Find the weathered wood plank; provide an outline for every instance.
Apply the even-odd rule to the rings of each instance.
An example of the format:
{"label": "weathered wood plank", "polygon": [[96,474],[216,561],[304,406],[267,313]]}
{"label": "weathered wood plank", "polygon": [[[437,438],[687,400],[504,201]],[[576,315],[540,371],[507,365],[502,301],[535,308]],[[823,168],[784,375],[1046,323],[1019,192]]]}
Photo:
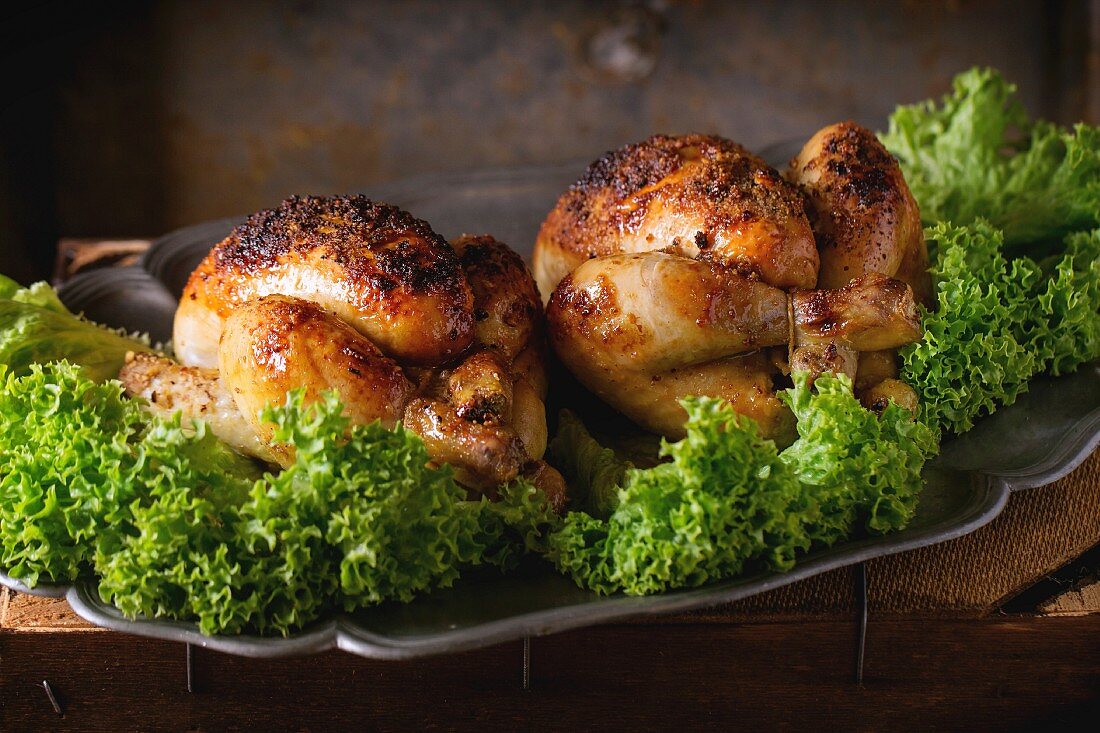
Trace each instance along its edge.
{"label": "weathered wood plank", "polygon": [[0,630],[16,632],[42,632],[98,629],[95,626],[75,615],[70,608],[65,599],[44,598],[14,593],[5,588],[0,591]]}
{"label": "weathered wood plank", "polygon": [[1039,605],[1038,611],[1046,615],[1054,616],[1100,614],[1100,581],[1094,580],[1070,589]]}
{"label": "weathered wood plank", "polygon": [[[765,724],[767,729],[894,730],[903,720],[928,730],[1026,728],[1039,722],[1070,721],[1097,704],[1100,678],[1100,616],[1039,619],[1004,617],[975,621],[872,621],[863,687],[852,683],[855,625],[847,623],[720,625],[607,626],[532,641],[532,685],[527,692],[521,687],[521,644],[512,643],[476,652],[404,663],[374,662],[339,653],[289,660],[247,660],[196,649],[194,669],[198,692],[187,694],[184,647],[112,634],[57,634],[45,645],[40,635],[0,633],[0,699],[4,700],[2,730],[43,730],[60,726],[74,730],[308,730],[476,728],[480,730],[698,729],[735,723],[742,727]],[[53,711],[40,683],[48,679],[66,713],[62,722]]]}

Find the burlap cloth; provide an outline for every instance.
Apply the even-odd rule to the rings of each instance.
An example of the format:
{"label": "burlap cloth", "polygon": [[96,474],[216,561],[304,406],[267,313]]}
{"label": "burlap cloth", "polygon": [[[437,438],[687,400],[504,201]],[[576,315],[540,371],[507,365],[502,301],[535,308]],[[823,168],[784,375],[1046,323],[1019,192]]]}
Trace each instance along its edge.
{"label": "burlap cloth", "polygon": [[[1003,513],[978,531],[952,541],[867,562],[869,611],[878,616],[979,616],[991,612],[1013,596],[1100,543],[1100,450],[1072,473],[1052,484],[1012,494]],[[855,569],[847,568],[823,574],[779,589],[693,615],[727,621],[849,616],[856,612]]]}

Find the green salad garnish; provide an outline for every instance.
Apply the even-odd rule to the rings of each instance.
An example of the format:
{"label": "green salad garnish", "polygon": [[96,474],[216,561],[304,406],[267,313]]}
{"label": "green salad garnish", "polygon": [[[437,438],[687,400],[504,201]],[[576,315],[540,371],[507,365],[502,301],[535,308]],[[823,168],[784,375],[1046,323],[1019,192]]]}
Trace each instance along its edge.
{"label": "green salad garnish", "polygon": [[[95,383],[78,367],[62,362],[32,366],[26,376],[5,375],[0,397],[0,567],[32,586],[40,581],[70,581],[91,570],[99,579],[99,593],[125,613],[196,620],[204,633],[291,632],[335,605],[349,610],[391,599],[407,601],[421,591],[452,584],[462,567],[490,561],[505,565],[507,556],[522,552],[527,525],[542,507],[532,503],[530,485],[514,484],[501,504],[468,500],[448,467],[432,468],[421,438],[403,428],[387,429],[377,424],[352,427],[334,396],[305,407],[301,393],[291,393],[285,404],[268,409],[265,418],[278,425],[276,439],[296,447],[296,463],[278,474],[264,473],[253,462],[230,451],[201,424],[152,416],[123,394],[118,382]],[[510,529],[520,542],[517,549],[505,534]]]}
{"label": "green salad garnish", "polygon": [[128,351],[151,351],[148,339],[131,336],[100,326],[73,314],[61,303],[53,289],[45,283],[37,283],[25,289],[5,276],[0,275],[0,364],[6,365],[10,373],[26,374],[33,364],[65,359],[82,365],[89,376],[98,381],[116,377]]}
{"label": "green salad garnish", "polygon": [[938,104],[932,101],[897,108],[882,141],[898,158],[925,220],[937,300],[934,311],[923,316],[924,339],[902,350],[904,361],[902,378],[917,389],[922,405],[921,420],[946,436],[970,430],[976,418],[1015,402],[1035,373],[1064,374],[1100,356],[1100,160],[1100,129],[1079,123],[1072,131],[1028,118],[1011,85],[992,69],[973,69],[955,78],[953,91]]}
{"label": "green salad garnish", "polygon": [[685,399],[687,437],[675,443],[662,442],[661,455],[670,460],[648,469],[634,468],[603,449],[571,416],[551,447],[554,455],[576,457],[564,467],[568,475],[582,477],[572,487],[594,507],[610,507],[607,515],[571,512],[550,539],[552,560],[580,585],[604,593],[646,594],[679,587],[694,586],[741,573],[749,563],[779,571],[792,568],[797,554],[816,546],[829,546],[857,531],[886,532],[904,527],[915,511],[923,463],[938,450],[932,431],[899,406],[890,403],[880,418],[860,406],[846,377],[820,376],[811,390],[807,374],[795,374],[795,387],[782,394],[797,416],[799,439],[783,451],[761,436],[755,424],[715,397]]}
{"label": "green salad garnish", "polygon": [[1100,128],[1078,123],[1070,131],[1048,122],[1031,120],[1016,96],[1016,87],[994,70],[975,68],[956,76],[952,91],[938,103],[932,100],[898,108],[890,118],[888,132],[881,136],[885,145],[899,159],[908,185],[920,205],[923,220],[930,226],[942,221],[964,226],[982,219],[1001,231],[1008,246],[1030,245],[1047,240],[1061,240],[1067,233],[1100,226]]}

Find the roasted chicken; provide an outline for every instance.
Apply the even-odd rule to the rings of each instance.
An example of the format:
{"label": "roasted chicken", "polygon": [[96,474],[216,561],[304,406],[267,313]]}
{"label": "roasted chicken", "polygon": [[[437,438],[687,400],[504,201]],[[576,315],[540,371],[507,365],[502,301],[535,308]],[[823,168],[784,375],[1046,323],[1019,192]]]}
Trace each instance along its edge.
{"label": "roasted chicken", "polygon": [[[560,199],[543,224],[536,242],[534,268],[542,290],[551,294],[547,312],[550,341],[561,361],[591,390],[640,425],[671,438],[682,436],[684,413],[677,400],[691,394],[719,396],[760,423],[765,433],[783,441],[792,437],[793,419],[774,392],[781,373],[791,369],[858,374],[859,352],[876,352],[891,360],[890,350],[920,337],[915,294],[928,297],[927,257],[917,209],[896,164],[871,133],[846,122],[817,133],[793,164],[787,179],[737,144],[713,136],[657,137],[609,153],[595,163]],[[876,393],[875,400],[902,391],[894,385]],[[778,359],[767,347],[785,347],[790,353]]]}
{"label": "roasted chicken", "polygon": [[541,460],[546,443],[546,381],[542,359],[542,309],[537,287],[520,257],[491,237],[463,237],[449,245],[425,223],[394,207],[355,197],[290,198],[276,209],[257,213],[215,247],[194,272],[184,290],[175,323],[176,348],[183,365],[158,357],[134,356],[119,375],[129,391],[147,398],[153,409],[182,412],[209,420],[213,430],[241,451],[285,465],[294,460],[287,448],[272,441],[273,428],[258,417],[264,405],[282,402],[290,389],[303,388],[308,402],[329,390],[336,391],[353,423],[403,424],[421,435],[434,461],[453,464],[462,483],[492,496],[496,487],[523,474],[533,479],[558,506],[564,501],[564,481]]}

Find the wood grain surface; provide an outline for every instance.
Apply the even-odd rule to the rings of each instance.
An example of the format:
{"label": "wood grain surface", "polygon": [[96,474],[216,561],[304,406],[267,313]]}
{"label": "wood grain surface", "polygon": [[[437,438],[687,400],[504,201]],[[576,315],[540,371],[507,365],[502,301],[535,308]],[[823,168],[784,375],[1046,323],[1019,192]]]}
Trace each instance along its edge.
{"label": "wood grain surface", "polygon": [[[522,645],[517,642],[459,655],[399,663],[364,660],[338,652],[302,659],[256,661],[197,650],[193,662],[194,693],[188,693],[184,646],[180,644],[135,640],[118,634],[82,633],[56,634],[47,645],[39,635],[0,633],[3,731],[74,730],[100,731],[347,730],[435,729],[520,730],[698,730],[761,727],[765,730],[1035,730],[1076,721],[1095,710],[1100,678],[1100,615],[1040,620],[1004,617],[973,621],[889,620],[870,624],[864,684],[853,684],[855,624],[835,622],[740,624],[613,625],[531,641],[531,689],[522,688]],[[64,715],[55,714],[41,683],[48,680]]]}

